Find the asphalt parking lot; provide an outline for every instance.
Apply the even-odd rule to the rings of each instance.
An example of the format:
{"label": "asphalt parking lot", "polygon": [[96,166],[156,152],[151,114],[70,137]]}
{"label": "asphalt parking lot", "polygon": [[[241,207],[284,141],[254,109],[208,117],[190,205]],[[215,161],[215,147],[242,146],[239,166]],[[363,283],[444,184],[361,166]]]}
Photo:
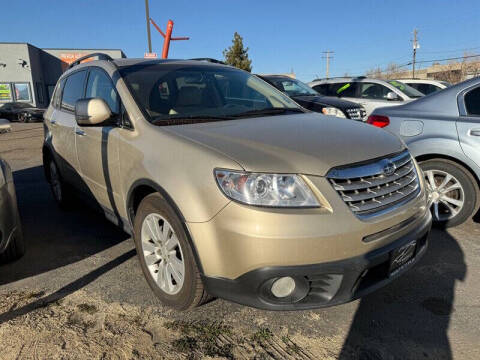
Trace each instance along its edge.
{"label": "asphalt parking lot", "polygon": [[44,178],[41,162],[42,124],[14,124],[11,134],[0,134],[0,155],[9,162],[13,170],[27,245],[27,254],[17,262],[0,267],[0,347],[3,359],[58,358],[201,358],[205,356],[235,358],[277,358],[404,359],[478,359],[480,331],[480,223],[471,221],[457,228],[446,231],[433,229],[427,254],[417,266],[392,284],[360,300],[333,308],[296,312],[270,312],[253,309],[221,300],[214,300],[194,311],[178,313],[161,306],[148,287],[136,258],[133,241],[129,236],[81,203],[74,209],[64,213],[56,207]]}

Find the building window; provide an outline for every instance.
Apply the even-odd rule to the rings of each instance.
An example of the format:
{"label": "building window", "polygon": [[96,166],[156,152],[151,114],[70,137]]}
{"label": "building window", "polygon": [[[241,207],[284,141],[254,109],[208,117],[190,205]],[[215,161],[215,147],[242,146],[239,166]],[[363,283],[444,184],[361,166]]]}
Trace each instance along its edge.
{"label": "building window", "polygon": [[12,101],[12,95],[11,88],[9,83],[0,83],[0,101]]}
{"label": "building window", "polygon": [[30,87],[28,83],[15,83],[14,85],[15,97],[16,101],[31,101],[31,98]]}

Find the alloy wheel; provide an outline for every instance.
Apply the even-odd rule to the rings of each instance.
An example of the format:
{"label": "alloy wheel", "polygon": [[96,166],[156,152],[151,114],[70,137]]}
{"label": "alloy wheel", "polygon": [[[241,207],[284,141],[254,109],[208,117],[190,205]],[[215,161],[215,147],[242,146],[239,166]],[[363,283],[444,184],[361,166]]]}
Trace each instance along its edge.
{"label": "alloy wheel", "polygon": [[446,221],[451,219],[457,215],[463,208],[465,201],[465,197],[464,190],[457,178],[447,172],[439,170],[425,170],[424,172],[427,186],[430,191],[432,199],[432,205],[434,220],[439,221]]}
{"label": "alloy wheel", "polygon": [[141,236],[141,243],[143,256],[150,274],[160,289],[168,295],[175,295],[182,289],[185,277],[185,266],[183,253],[178,239],[172,227],[168,221],[159,214],[153,213],[146,216],[142,223]]}

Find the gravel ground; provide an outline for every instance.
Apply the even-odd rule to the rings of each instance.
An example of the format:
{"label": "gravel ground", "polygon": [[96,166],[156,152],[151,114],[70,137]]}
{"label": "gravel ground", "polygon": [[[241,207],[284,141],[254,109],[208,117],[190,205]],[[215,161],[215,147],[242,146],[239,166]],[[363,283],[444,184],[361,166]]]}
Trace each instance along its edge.
{"label": "gravel ground", "polygon": [[179,313],[161,306],[149,289],[139,267],[132,238],[80,203],[74,211],[62,212],[56,207],[44,178],[41,164],[42,124],[14,124],[12,133],[0,135],[0,155],[12,165],[28,249],[26,256],[14,263],[0,267],[0,354],[2,359],[147,359],[151,358],[320,359],[478,359],[480,351],[480,285],[476,279],[480,273],[480,224],[472,221],[449,231],[433,230],[427,254],[417,266],[392,284],[358,301],[328,309],[296,312],[271,312],[253,309],[221,300],[215,300],[194,311]]}

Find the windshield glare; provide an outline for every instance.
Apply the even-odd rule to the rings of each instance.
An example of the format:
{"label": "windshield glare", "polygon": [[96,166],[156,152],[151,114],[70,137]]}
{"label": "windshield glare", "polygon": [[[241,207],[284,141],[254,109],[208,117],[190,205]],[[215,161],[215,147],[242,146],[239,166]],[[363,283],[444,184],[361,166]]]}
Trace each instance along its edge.
{"label": "windshield glare", "polygon": [[290,96],[313,95],[319,95],[318,93],[307,85],[298,80],[294,79],[290,79],[282,78],[284,79],[272,78],[266,78],[271,82],[280,90],[286,92]]}
{"label": "windshield glare", "polygon": [[410,86],[404,83],[394,80],[390,81],[387,82],[392,85],[399,90],[409,97],[412,98],[417,98],[422,97],[425,95],[424,94]]}
{"label": "windshield glare", "polygon": [[135,65],[121,69],[120,73],[130,87],[132,93],[139,105],[143,107],[152,122],[159,125],[163,124],[168,125],[175,124],[175,119],[215,119],[242,118],[241,114],[245,113],[244,117],[255,116],[255,112],[260,112],[269,109],[291,109],[297,111],[301,109],[295,102],[265,82],[246,72],[234,69],[214,66],[176,66],[157,64],[147,64],[142,66]]}

